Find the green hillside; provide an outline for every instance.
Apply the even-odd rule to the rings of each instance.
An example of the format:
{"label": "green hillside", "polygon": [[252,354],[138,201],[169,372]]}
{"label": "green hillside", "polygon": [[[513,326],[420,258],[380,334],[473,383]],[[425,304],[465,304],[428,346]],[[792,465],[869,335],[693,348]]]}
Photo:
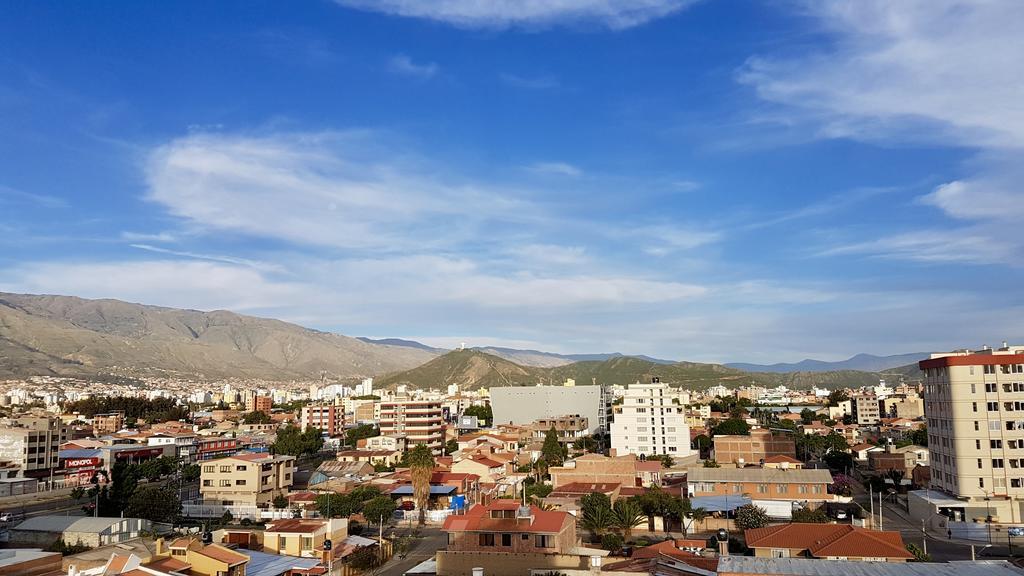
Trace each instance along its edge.
{"label": "green hillside", "polygon": [[663,382],[692,389],[703,389],[720,384],[732,388],[747,385],[771,387],[782,385],[795,389],[805,389],[815,386],[829,388],[858,387],[877,384],[880,378],[887,378],[892,383],[897,383],[901,374],[912,380],[920,376],[915,365],[880,373],[853,371],[774,373],[747,372],[719,365],[688,362],[661,364],[633,357],[617,357],[602,361],[583,361],[561,366],[545,368],[521,366],[510,361],[476,350],[457,350],[434,359],[419,367],[390,375],[378,380],[378,385],[385,388],[404,383],[419,388],[441,388],[454,383],[468,389],[479,387],[533,385],[540,383],[559,384],[571,378],[580,386],[594,382],[601,384],[628,384],[636,382],[649,382],[656,376]]}

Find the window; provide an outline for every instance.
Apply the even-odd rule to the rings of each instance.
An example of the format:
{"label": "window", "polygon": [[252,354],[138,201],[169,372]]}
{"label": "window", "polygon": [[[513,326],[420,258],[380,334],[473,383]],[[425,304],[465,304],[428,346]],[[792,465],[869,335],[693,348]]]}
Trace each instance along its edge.
{"label": "window", "polygon": [[481,533],[479,536],[479,546],[495,546],[495,538],[493,533]]}
{"label": "window", "polygon": [[449,532],[447,536],[448,536],[447,541],[448,545],[454,545],[456,542],[456,534],[452,532]]}
{"label": "window", "polygon": [[981,449],[981,443],[980,439],[977,439],[975,440],[976,444],[976,449],[979,450]]}
{"label": "window", "polygon": [[219,485],[221,487],[229,487],[232,485],[231,480],[227,479],[222,479],[224,480],[220,480]]}
{"label": "window", "polygon": [[759,484],[757,488],[758,493],[765,494],[768,492],[768,485],[766,484]]}
{"label": "window", "polygon": [[1004,467],[1004,463],[1003,459],[992,459],[992,467],[995,468],[1002,468]]}
{"label": "window", "polygon": [[213,486],[213,482],[214,481],[206,479],[208,480],[203,480],[203,486],[211,487]]}
{"label": "window", "polygon": [[995,383],[986,383],[986,392],[997,392],[997,384]]}
{"label": "window", "polygon": [[982,469],[983,467],[983,463],[982,459],[978,458],[977,461],[977,465],[978,469]]}
{"label": "window", "polygon": [[978,421],[974,421],[974,429],[975,431],[979,431],[979,423]]}
{"label": "window", "polygon": [[984,478],[979,478],[979,488],[985,488]]}
{"label": "window", "polygon": [[991,401],[987,403],[987,410],[990,412],[996,412],[999,410],[998,403],[999,402]]}
{"label": "window", "polygon": [[203,472],[208,473],[213,473],[215,470],[215,466],[211,465],[207,465],[203,467]]}
{"label": "window", "polygon": [[994,440],[990,440],[990,449],[1001,449],[1002,447],[1002,440],[996,439],[992,439]]}
{"label": "window", "polygon": [[742,485],[740,484],[733,484],[732,489],[733,493],[741,493],[742,491]]}
{"label": "window", "polygon": [[784,484],[779,484],[775,487],[777,487],[777,493],[780,494],[784,494],[787,492],[786,485]]}
{"label": "window", "polygon": [[989,423],[989,430],[992,431],[999,431],[1000,429],[1000,421],[996,420],[990,420]]}
{"label": "window", "polygon": [[231,466],[227,465],[221,465],[219,468],[219,472],[223,473],[227,472],[231,472]]}
{"label": "window", "polygon": [[972,410],[973,412],[977,412],[978,411],[977,402],[972,402]]}
{"label": "window", "polygon": [[245,465],[237,465],[235,468],[236,471],[245,471],[247,470],[247,466]]}
{"label": "window", "polygon": [[506,547],[512,547],[512,534],[504,533],[501,536],[501,546]]}
{"label": "window", "polygon": [[313,550],[313,537],[302,537],[301,542],[301,550]]}
{"label": "window", "polygon": [[552,548],[554,543],[553,537],[549,535],[535,535],[535,547],[540,548]]}
{"label": "window", "polygon": [[242,479],[239,479],[235,481],[235,485],[239,486],[243,486],[246,485],[246,480]]}

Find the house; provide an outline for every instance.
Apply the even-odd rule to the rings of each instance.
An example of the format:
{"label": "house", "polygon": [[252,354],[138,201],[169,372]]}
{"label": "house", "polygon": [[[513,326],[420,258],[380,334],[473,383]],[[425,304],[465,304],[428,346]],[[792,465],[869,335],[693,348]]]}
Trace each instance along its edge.
{"label": "house", "polygon": [[263,453],[245,453],[215,460],[207,461],[202,464],[200,491],[204,501],[229,506],[236,505],[258,507],[268,506],[277,496],[286,495],[293,483],[295,460],[294,456],[274,455]]}
{"label": "house", "polygon": [[246,566],[249,561],[249,556],[218,544],[205,545],[197,538],[178,538],[168,543],[161,538],[157,542],[154,558],[145,566],[161,571],[191,574],[189,576],[246,576]]}
{"label": "house", "polygon": [[833,496],[826,489],[833,482],[831,474],[827,469],[719,468],[691,467],[687,469],[687,486],[688,494],[694,497],[711,496],[741,496],[745,495],[758,500],[793,501],[812,501],[821,502],[833,500]]}
{"label": "house", "polygon": [[586,454],[571,460],[567,460],[562,466],[549,468],[549,473],[552,479],[552,484],[556,489],[564,484],[577,483],[617,483],[624,487],[631,486],[639,487],[661,484],[661,474],[662,466],[660,461],[641,461],[631,454],[613,457],[604,456],[599,454]]}
{"label": "house", "polygon": [[843,524],[792,523],[746,530],[744,534],[747,546],[753,550],[755,557],[776,558],[814,558],[830,560],[844,560],[886,562],[903,562],[915,558],[907,550],[899,532],[879,531]]}
{"label": "house", "polygon": [[713,576],[718,564],[718,557],[699,555],[706,546],[706,542],[702,540],[669,539],[652,545],[636,548],[628,560],[616,561],[602,565],[602,572],[645,572],[651,574],[683,574],[688,573],[700,576]]}
{"label": "house", "polygon": [[473,474],[479,477],[481,482],[486,483],[495,483],[506,476],[509,471],[508,466],[505,462],[484,456],[474,456],[474,457],[461,460],[452,464],[451,471],[454,473]]}
{"label": "house", "polygon": [[883,448],[869,443],[863,443],[852,446],[850,449],[852,457],[856,460],[861,461],[867,461],[870,453],[883,451]]}
{"label": "house", "polygon": [[869,469],[878,472],[885,472],[889,470],[896,470],[906,473],[918,466],[927,466],[929,463],[927,447],[912,445],[895,448],[891,444],[881,451],[874,451],[868,454]]}
{"label": "house", "polygon": [[320,559],[324,563],[328,561],[329,551],[324,551],[323,547],[325,540],[329,539],[334,543],[339,543],[347,537],[348,520],[344,519],[332,519],[328,520],[314,519],[285,519],[268,523],[263,533],[263,550],[270,552],[285,555]]}
{"label": "house", "polygon": [[345,450],[337,453],[336,457],[339,461],[346,462],[363,462],[371,464],[375,464],[379,463],[388,466],[394,466],[401,462],[403,452],[398,450]]}
{"label": "house", "polygon": [[339,491],[346,491],[362,479],[373,474],[375,470],[371,464],[363,461],[341,461],[335,460],[322,462],[309,478],[308,486],[320,489],[331,489]]}
{"label": "house", "polygon": [[152,521],[136,518],[80,517],[68,516],[45,515],[30,518],[20,523],[10,530],[10,542],[15,545],[39,547],[48,547],[58,540],[72,545],[80,543],[87,546],[94,547],[117,543],[139,537],[142,532],[153,532],[154,528]]}
{"label": "house", "polygon": [[437,576],[468,576],[476,566],[484,566],[488,576],[520,576],[536,570],[582,569],[589,566],[588,556],[607,554],[580,548],[577,539],[575,518],[567,512],[543,510],[535,506],[522,506],[512,500],[500,500],[486,506],[478,504],[469,509],[466,514],[448,516],[441,529],[447,534],[447,548],[437,552]]}

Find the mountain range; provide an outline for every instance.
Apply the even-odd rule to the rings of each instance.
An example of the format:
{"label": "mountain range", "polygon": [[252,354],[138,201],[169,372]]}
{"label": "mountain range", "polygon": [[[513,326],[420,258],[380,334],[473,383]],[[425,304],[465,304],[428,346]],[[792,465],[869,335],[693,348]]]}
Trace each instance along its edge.
{"label": "mountain range", "polygon": [[[325,376],[333,380],[375,376],[379,386],[410,384],[420,387],[437,387],[453,383],[470,388],[510,385],[557,384],[572,378],[578,383],[624,384],[658,377],[665,382],[699,388],[720,384],[731,386],[750,384],[766,386],[786,385],[792,388],[859,386],[873,384],[884,375],[875,370],[836,369],[821,371],[816,364],[810,370],[783,372],[776,365],[746,370],[733,366],[672,361],[647,357],[625,356],[617,353],[570,355],[496,347],[472,348],[450,351],[409,340],[356,338],[310,329],[278,320],[248,316],[226,311],[201,311],[144,305],[106,299],[90,300],[75,297],[0,293],[0,378],[42,375],[90,377],[119,376],[168,376],[204,380],[235,377],[280,381],[313,379]],[[886,372],[918,378],[915,364]],[[879,360],[889,370],[894,357]]]}
{"label": "mountain range", "polygon": [[794,363],[779,363],[767,365],[744,363],[727,363],[726,366],[746,371],[769,372],[821,372],[841,370],[847,370],[870,371],[875,372],[903,366],[929,358],[929,353],[922,352],[887,356],[878,356],[864,353],[855,355],[846,360],[830,362],[812,359],[807,359]]}

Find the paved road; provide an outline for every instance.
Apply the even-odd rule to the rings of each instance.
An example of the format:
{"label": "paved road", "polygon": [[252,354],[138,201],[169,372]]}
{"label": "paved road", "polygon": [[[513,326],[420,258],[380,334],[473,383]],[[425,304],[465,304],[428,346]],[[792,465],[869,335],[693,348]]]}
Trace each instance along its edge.
{"label": "paved road", "polygon": [[[946,534],[933,531],[923,534],[920,523],[912,520],[904,509],[898,505],[886,502],[883,506],[883,529],[900,532],[905,542],[922,546],[925,539],[927,540],[927,550],[933,560],[941,562],[957,560],[970,560],[972,543],[968,541],[956,539],[950,540]],[[976,558],[1010,558],[1010,549],[1006,541],[994,541],[992,546],[988,546],[984,543],[974,543]],[[1024,552],[1024,548],[1015,545],[1013,551],[1017,556]]]}
{"label": "paved road", "polygon": [[[413,567],[435,556],[436,551],[444,547],[446,543],[446,535],[437,527],[423,527],[420,533],[420,537],[412,539],[410,550],[406,558],[402,559],[396,555],[380,569],[379,576],[400,576]],[[404,530],[395,532],[393,538],[408,532]]]}

